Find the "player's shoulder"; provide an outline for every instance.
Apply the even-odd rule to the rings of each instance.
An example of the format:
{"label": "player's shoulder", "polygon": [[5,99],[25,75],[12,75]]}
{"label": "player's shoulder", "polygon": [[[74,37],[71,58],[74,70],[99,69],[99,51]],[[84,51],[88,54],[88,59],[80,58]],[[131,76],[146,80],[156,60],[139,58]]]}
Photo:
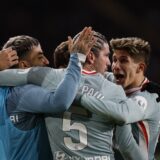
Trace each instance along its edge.
{"label": "player's shoulder", "polygon": [[123,90],[122,86],[117,84],[113,82],[108,80],[109,79],[105,79],[104,82],[105,84],[106,82],[106,86],[107,85],[113,89],[122,90]]}
{"label": "player's shoulder", "polygon": [[104,75],[105,80],[107,84],[113,88],[120,90],[124,90],[123,89],[121,85],[117,85],[115,82],[115,80],[114,76],[112,72],[105,72]]}
{"label": "player's shoulder", "polygon": [[105,72],[104,75],[105,79],[106,79],[112,82],[115,82],[115,80],[114,76],[112,72]]}
{"label": "player's shoulder", "polygon": [[126,94],[125,94],[124,90],[121,85],[118,85],[112,82],[107,80],[108,79],[105,79],[103,87],[105,90],[105,92],[109,92],[109,94],[113,97],[117,99],[117,98],[120,99],[125,99],[126,98]]}
{"label": "player's shoulder", "polygon": [[141,91],[143,92],[141,93],[144,93],[149,96],[152,97],[156,96],[157,98],[156,99],[158,103],[160,100],[160,85],[158,83],[151,81],[147,83],[143,86]]}

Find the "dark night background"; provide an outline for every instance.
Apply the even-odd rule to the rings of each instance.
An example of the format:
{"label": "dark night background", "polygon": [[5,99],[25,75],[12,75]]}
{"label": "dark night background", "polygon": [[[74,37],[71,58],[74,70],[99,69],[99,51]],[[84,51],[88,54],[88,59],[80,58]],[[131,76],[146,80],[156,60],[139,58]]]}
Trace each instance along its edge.
{"label": "dark night background", "polygon": [[131,36],[135,36],[143,38],[148,41],[149,41],[152,47],[152,54],[150,66],[148,72],[148,77],[156,82],[160,82],[160,48],[159,44],[160,32],[160,6],[156,2],[148,0],[136,0],[132,1],[128,0],[71,0],[53,0],[55,1],[47,0],[25,0],[27,1],[19,0],[7,0],[1,1],[0,18],[0,46],[2,46],[6,40],[7,41],[9,37],[21,34],[26,34],[34,37],[38,39],[41,43],[43,49],[50,61],[51,66],[52,65],[51,56],[53,51],[59,43],[65,40],[68,35],[74,36],[78,32],[86,26],[92,26],[95,30],[100,32],[106,36],[109,42],[111,38]]}
{"label": "dark night background", "polygon": [[9,37],[24,34],[32,36],[38,39],[41,43],[41,45],[49,60],[51,65],[53,64],[51,59],[53,51],[59,43],[67,39],[68,34],[69,35],[73,36],[81,30],[86,26],[92,26],[95,30],[100,32],[107,37],[108,41],[112,38],[119,38],[129,36],[135,36],[140,37],[150,42],[152,49],[151,62],[147,74],[149,78],[159,83],[160,83],[160,63],[159,65],[160,57],[160,45],[159,47],[160,39],[160,9],[159,2],[147,0],[98,0],[53,0],[55,1],[47,0],[25,0],[27,1],[19,0],[7,0],[1,1],[0,18],[0,48],[7,41]]}
{"label": "dark night background", "polygon": [[132,1],[128,0],[71,0],[60,0],[56,1],[46,0],[25,0],[27,1],[19,0],[6,0],[1,4],[0,19],[1,19],[0,26],[0,47],[7,41],[9,37],[21,34],[26,34],[34,37],[38,39],[41,43],[43,49],[50,61],[52,66],[51,56],[53,51],[60,42],[65,41],[68,35],[73,36],[81,30],[82,30],[84,26],[92,26],[95,30],[100,32],[106,36],[109,42],[111,38],[131,36],[137,36],[149,41],[152,47],[152,53],[150,66],[148,72],[148,77],[156,82],[160,82],[160,72],[159,68],[160,50],[159,44],[160,32],[160,6],[153,0],[152,1],[136,0]]}

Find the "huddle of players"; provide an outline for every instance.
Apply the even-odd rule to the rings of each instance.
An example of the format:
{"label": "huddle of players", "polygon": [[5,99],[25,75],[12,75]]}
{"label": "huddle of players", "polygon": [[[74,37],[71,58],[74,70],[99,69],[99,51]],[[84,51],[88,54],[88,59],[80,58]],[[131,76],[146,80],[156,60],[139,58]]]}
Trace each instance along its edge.
{"label": "huddle of players", "polygon": [[[3,160],[20,159],[49,159],[66,159],[109,160],[120,159],[120,155],[114,154],[113,148],[119,150],[124,159],[133,160],[141,159],[142,160],[153,160],[160,130],[160,121],[159,86],[153,82],[149,81],[145,75],[149,62],[151,50],[149,43],[141,38],[132,37],[112,39],[109,44],[104,36],[90,27],[86,27],[72,39],[69,37],[68,41],[63,42],[55,49],[54,56],[54,67],[62,69],[46,67],[49,63],[42,50],[39,41],[32,37],[24,35],[10,38],[5,44],[0,54],[11,54],[7,58],[11,60],[2,61],[7,63],[1,67],[0,77],[1,92],[1,115],[4,115],[0,123],[0,142],[1,154]],[[110,46],[112,51],[112,66],[109,59],[110,51]],[[112,68],[112,73],[106,71],[111,64]],[[12,66],[13,69],[3,70]],[[5,86],[16,86],[14,87],[3,87]]]}

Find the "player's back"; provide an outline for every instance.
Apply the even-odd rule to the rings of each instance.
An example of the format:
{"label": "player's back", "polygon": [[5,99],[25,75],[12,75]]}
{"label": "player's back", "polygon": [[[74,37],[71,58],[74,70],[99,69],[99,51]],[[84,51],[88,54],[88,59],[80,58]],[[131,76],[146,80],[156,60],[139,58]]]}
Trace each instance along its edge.
{"label": "player's back", "polygon": [[[69,110],[62,115],[54,115],[46,118],[46,123],[54,159],[86,159],[113,160],[114,158],[112,148],[112,143],[113,129],[115,124],[110,122],[109,118],[102,117],[98,115],[94,114],[83,108],[79,106],[72,106]],[[82,79],[80,88],[79,92],[93,96],[98,99],[108,98],[109,100],[118,101],[126,95],[120,94],[124,92],[122,92],[122,88],[108,81],[101,75],[96,73],[94,74],[90,75],[84,75]],[[116,100],[117,95],[120,96]]]}

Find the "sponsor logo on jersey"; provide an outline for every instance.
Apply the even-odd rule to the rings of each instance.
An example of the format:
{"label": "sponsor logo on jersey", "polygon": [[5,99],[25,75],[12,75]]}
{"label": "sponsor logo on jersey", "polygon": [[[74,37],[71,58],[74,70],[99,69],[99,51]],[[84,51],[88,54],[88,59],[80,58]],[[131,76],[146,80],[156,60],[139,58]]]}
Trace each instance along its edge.
{"label": "sponsor logo on jersey", "polygon": [[145,111],[147,107],[148,103],[147,105],[147,100],[142,96],[135,96],[134,99],[141,108],[143,112],[144,111]]}
{"label": "sponsor logo on jersey", "polygon": [[83,160],[81,159],[86,160],[110,160],[110,156],[109,155],[105,156],[97,156],[87,157],[73,156],[69,156],[63,152],[62,151],[58,151],[54,153],[54,159],[57,160]]}

